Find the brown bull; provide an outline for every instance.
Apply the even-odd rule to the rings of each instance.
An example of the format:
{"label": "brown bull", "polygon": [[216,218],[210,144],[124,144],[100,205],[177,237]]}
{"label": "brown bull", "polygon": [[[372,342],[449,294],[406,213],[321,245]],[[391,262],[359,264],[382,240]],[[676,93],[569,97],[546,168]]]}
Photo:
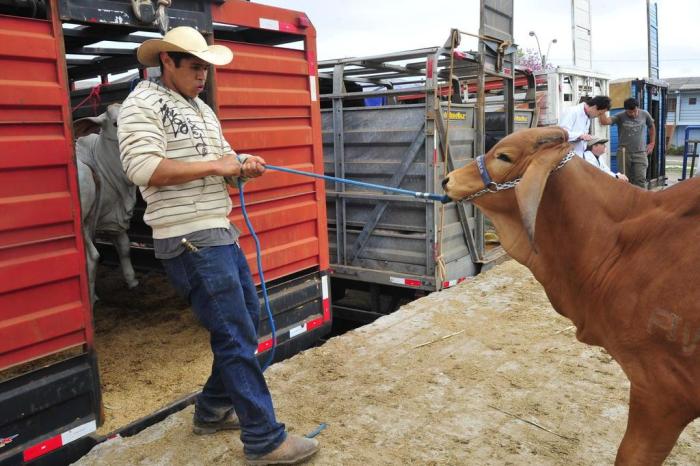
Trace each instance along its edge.
{"label": "brown bull", "polygon": [[[493,221],[506,251],[519,262],[528,267],[543,286],[555,310],[570,319],[577,328],[576,336],[582,342],[603,347],[621,366],[631,383],[627,429],[617,453],[616,465],[658,465],[663,463],[683,429],[700,415],[700,290],[690,282],[700,276],[700,178],[695,178],[660,192],[648,192],[613,178],[578,157],[565,161],[570,150],[566,131],[556,126],[522,131],[506,137],[490,150],[483,159],[486,171],[496,184],[523,178],[514,188],[485,193],[472,200]],[[461,200],[484,189],[484,183],[476,163],[471,163],[450,173],[443,183],[447,195],[454,200]]]}

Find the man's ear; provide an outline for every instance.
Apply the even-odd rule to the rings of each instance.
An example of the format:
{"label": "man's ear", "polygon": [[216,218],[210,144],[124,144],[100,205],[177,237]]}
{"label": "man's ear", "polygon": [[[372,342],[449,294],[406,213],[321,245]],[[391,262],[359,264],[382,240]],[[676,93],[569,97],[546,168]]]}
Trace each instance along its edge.
{"label": "man's ear", "polygon": [[550,173],[562,159],[568,148],[564,152],[560,146],[545,149],[538,154],[534,155],[520,182],[515,188],[516,197],[523,225],[527,233],[529,241],[535,252],[536,248],[534,241],[536,220],[539,205]]}
{"label": "man's ear", "polygon": [[168,54],[167,52],[160,52],[159,54],[160,60],[163,65],[163,67],[175,65],[172,59]]}

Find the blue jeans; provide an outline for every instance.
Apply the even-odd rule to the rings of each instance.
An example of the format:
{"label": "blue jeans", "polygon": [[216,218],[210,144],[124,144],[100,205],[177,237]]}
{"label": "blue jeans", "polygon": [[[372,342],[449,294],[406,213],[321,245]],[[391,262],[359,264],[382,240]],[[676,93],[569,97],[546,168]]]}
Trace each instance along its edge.
{"label": "blue jeans", "polygon": [[210,333],[210,342],[214,358],[212,371],[202,391],[197,397],[195,405],[195,417],[204,422],[219,421],[234,409],[241,423],[241,438],[246,455],[263,455],[277,448],[286,438],[285,425],[276,421],[272,400],[260,366],[254,354],[258,346],[257,333],[260,308],[255,286],[244,255],[237,244],[221,246],[203,247],[195,252],[187,251],[175,258],[162,260],[169,279],[177,290],[190,301],[191,307],[202,324]]}

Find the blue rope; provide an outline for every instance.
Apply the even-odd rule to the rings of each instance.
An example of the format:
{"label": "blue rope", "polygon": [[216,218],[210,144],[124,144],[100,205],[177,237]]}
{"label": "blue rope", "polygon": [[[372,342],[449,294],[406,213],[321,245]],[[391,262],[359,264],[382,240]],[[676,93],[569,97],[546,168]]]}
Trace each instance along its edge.
{"label": "blue rope", "polygon": [[267,360],[262,367],[263,372],[267,369],[274,359],[276,343],[276,329],[273,315],[271,310],[261,259],[261,249],[259,240],[251,223],[246,209],[243,188],[243,184],[240,178],[237,179],[241,209],[245,222],[250,233],[254,240],[256,249],[257,266],[260,279],[265,306],[269,319],[272,336],[272,346]]}
{"label": "blue rope", "polygon": [[[447,195],[423,192],[416,192],[404,189],[390,187],[353,180],[334,177],[277,166],[268,164],[264,166],[268,169],[311,177],[363,187],[371,189],[391,192],[444,203],[452,201]],[[239,177],[238,182],[237,180],[242,214],[248,229],[255,242],[257,264],[265,306],[269,319],[272,336],[272,345],[268,359],[262,367],[263,372],[269,366],[274,358],[276,343],[276,330],[273,316],[270,305],[261,259],[261,249],[259,240],[251,223],[246,209],[242,182]]]}
{"label": "blue rope", "polygon": [[421,192],[416,192],[404,189],[389,187],[381,185],[348,179],[340,178],[318,174],[311,172],[303,171],[267,164],[264,166],[268,169],[311,177],[363,187],[371,189],[391,192],[404,195],[409,195],[418,198],[447,203],[452,201],[447,195],[442,195],[433,193]]}

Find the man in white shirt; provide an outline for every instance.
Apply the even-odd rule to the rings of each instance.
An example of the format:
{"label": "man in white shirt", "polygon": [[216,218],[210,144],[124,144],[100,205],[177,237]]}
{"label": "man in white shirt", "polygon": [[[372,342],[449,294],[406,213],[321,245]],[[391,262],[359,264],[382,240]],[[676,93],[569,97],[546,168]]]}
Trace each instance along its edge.
{"label": "man in white shirt", "polygon": [[605,152],[606,148],[605,144],[609,141],[607,139],[595,137],[588,141],[587,149],[583,154],[583,159],[611,176],[625,181],[629,181],[625,175],[621,173],[615,173],[610,169],[605,160],[600,158]]}
{"label": "man in white shirt", "polygon": [[569,141],[573,146],[573,150],[577,155],[582,156],[586,148],[587,142],[591,140],[593,136],[589,134],[591,120],[605,114],[610,107],[611,101],[609,97],[605,96],[595,96],[597,97],[587,98],[579,104],[565,110],[560,117],[558,124],[562,128],[566,129],[569,135]]}

